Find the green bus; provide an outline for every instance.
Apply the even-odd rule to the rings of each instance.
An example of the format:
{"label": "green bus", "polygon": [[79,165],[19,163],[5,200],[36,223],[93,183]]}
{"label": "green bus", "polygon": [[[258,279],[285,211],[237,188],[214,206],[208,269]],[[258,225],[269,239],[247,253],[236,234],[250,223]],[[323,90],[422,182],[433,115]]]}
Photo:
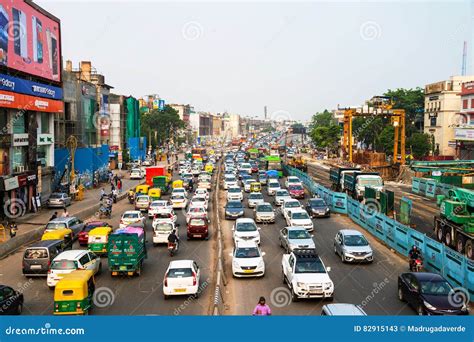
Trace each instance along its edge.
{"label": "green bus", "polygon": [[271,155],[272,156],[267,156],[265,157],[267,165],[267,171],[271,170],[275,170],[278,171],[279,177],[283,177],[283,172],[282,168],[281,159],[279,156]]}

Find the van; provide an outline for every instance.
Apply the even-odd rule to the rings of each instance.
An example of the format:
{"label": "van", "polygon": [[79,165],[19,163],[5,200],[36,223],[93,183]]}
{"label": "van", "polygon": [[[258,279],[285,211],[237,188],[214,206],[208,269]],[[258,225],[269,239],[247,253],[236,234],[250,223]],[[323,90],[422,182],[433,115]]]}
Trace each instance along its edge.
{"label": "van", "polygon": [[323,305],[322,309],[321,316],[367,316],[367,315],[361,306],[352,304],[342,303],[336,303],[332,304]]}
{"label": "van", "polygon": [[26,248],[23,257],[22,267],[24,276],[47,276],[48,270],[51,263],[54,258],[63,251],[64,247],[63,244],[63,240],[42,240]]}

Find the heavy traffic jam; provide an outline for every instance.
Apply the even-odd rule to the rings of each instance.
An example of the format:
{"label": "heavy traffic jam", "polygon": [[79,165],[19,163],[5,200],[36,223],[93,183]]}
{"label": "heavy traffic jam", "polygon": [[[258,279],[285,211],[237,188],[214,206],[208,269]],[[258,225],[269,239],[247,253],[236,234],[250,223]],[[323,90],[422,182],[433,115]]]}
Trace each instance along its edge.
{"label": "heavy traffic jam", "polygon": [[[387,279],[378,268],[389,251],[355,226],[347,224],[340,215],[331,212],[331,207],[323,198],[311,194],[298,176],[285,174],[285,160],[298,152],[299,147],[280,149],[274,147],[280,136],[276,133],[221,148],[213,146],[184,149],[168,162],[155,165],[149,161],[132,165],[128,177],[138,179],[141,183],[125,194],[124,201],[118,203],[103,193],[101,201],[110,201],[108,214],[99,209],[95,216],[83,222],[75,217],[57,217],[46,225],[40,241],[21,249],[21,271],[24,277],[34,280],[32,287],[42,290],[41,277],[50,291],[42,294],[40,303],[49,302],[42,314],[67,315],[85,315],[97,311],[106,314],[96,302],[96,288],[105,280],[115,297],[116,286],[136,286],[134,279],[153,279],[153,296],[147,300],[186,298],[202,303],[212,300],[212,292],[208,287],[215,279],[215,269],[212,265],[216,257],[217,224],[224,231],[225,267],[231,292],[237,297],[242,293],[253,300],[263,294],[270,295],[264,287],[284,292],[289,309],[299,301],[324,315],[367,315],[363,305],[346,299],[347,295],[338,286],[350,274],[370,275],[371,279]],[[451,300],[453,286],[440,275],[423,271],[422,254],[415,249],[409,260],[392,264],[398,271],[389,273],[396,281],[396,292],[383,295],[398,299],[403,313],[430,314],[469,315],[469,306],[467,302],[455,303]],[[19,292],[7,283],[2,288],[3,293],[11,293],[2,314],[21,314],[25,307],[32,313],[38,313],[28,296],[32,291]],[[344,274],[333,279],[331,268]],[[160,267],[159,272],[147,270],[158,263]],[[201,256],[204,250],[209,256]]]}

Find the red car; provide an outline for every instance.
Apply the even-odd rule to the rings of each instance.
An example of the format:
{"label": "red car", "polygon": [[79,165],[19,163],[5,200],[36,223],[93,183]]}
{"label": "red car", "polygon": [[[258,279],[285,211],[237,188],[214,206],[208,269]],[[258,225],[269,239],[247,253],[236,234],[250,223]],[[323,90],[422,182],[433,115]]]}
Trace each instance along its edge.
{"label": "red car", "polygon": [[195,238],[201,238],[208,239],[209,235],[208,227],[209,223],[208,219],[206,218],[191,218],[188,224],[187,225],[187,237],[188,239]]}
{"label": "red car", "polygon": [[305,197],[305,192],[303,186],[298,184],[294,184],[296,185],[290,185],[288,188],[289,193],[292,198],[299,199],[304,199]]}
{"label": "red car", "polygon": [[252,164],[251,167],[251,172],[253,173],[257,173],[259,170],[259,168],[257,164]]}
{"label": "red car", "polygon": [[88,244],[88,235],[91,230],[97,227],[109,227],[110,225],[109,223],[101,221],[92,221],[85,224],[83,229],[79,232],[78,239],[80,246],[87,246]]}

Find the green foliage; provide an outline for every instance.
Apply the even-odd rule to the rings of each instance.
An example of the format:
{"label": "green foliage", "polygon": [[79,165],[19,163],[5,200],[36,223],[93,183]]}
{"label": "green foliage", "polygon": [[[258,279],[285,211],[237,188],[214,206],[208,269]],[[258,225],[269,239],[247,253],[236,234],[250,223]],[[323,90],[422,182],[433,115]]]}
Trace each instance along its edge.
{"label": "green foliage", "polygon": [[[168,105],[167,104],[163,110],[154,109],[147,113],[141,113],[141,131],[143,135],[149,137],[151,134],[151,145],[155,147],[164,145],[170,138],[177,139],[177,130],[185,128],[185,124],[179,117],[178,112]],[[156,134],[156,140],[154,139]]]}
{"label": "green foliage", "polygon": [[377,151],[381,152],[385,152],[388,155],[393,154],[394,142],[394,127],[391,125],[386,125],[378,135],[377,138],[375,146]]}
{"label": "green foliage", "polygon": [[411,152],[415,159],[419,159],[428,155],[432,147],[431,144],[431,135],[424,133],[415,133],[407,140],[407,145],[411,150]]}
{"label": "green foliage", "polygon": [[313,116],[311,125],[310,136],[317,148],[328,149],[331,151],[337,151],[341,134],[341,127],[338,125],[331,112],[326,110],[321,113],[317,113]]}
{"label": "green foliage", "polygon": [[418,131],[414,123],[418,120],[422,120],[424,113],[424,90],[419,87],[414,89],[407,89],[399,88],[395,90],[389,90],[383,95],[391,97],[394,102],[393,108],[398,109],[404,109],[406,113],[406,136],[409,137],[414,133]]}

